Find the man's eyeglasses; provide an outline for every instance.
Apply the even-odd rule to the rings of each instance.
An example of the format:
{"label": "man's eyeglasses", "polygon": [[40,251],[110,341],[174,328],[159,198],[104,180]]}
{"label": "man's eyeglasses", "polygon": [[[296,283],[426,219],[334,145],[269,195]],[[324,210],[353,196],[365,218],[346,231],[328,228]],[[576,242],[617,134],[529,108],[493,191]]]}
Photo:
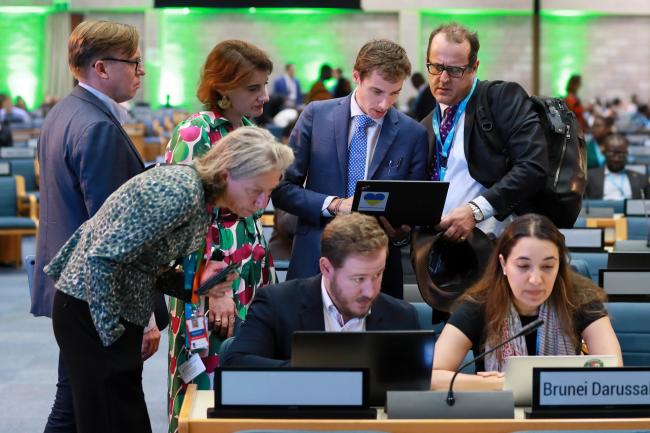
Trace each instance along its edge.
{"label": "man's eyeglasses", "polygon": [[137,74],[138,70],[142,70],[142,60],[143,59],[139,58],[133,60],[127,59],[123,59],[107,57],[99,60],[106,61],[112,61],[126,63],[135,65],[135,71]]}
{"label": "man's eyeglasses", "polygon": [[467,69],[472,65],[468,64],[464,66],[446,66],[442,64],[432,63],[427,63],[426,65],[428,73],[432,75],[441,75],[445,71],[447,71],[448,75],[453,78],[461,78],[464,74]]}
{"label": "man's eyeglasses", "polygon": [[606,150],[605,155],[612,157],[626,157],[628,156],[628,152],[626,151],[607,151]]}

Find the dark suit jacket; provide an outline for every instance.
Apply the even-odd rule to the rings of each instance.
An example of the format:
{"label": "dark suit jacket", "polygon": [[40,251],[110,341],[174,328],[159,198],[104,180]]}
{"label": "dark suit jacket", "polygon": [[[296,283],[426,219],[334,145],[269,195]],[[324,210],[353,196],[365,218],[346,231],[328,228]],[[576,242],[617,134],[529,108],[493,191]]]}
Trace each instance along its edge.
{"label": "dark suit jacket", "polygon": [[[293,331],[325,331],[321,290],[321,274],[311,278],[294,280],[264,288],[257,293],[248,311],[247,316],[222,361],[226,365],[267,366],[286,366],[291,357]],[[407,302],[380,293],[371,307],[371,313],[366,320],[366,329],[370,331],[379,330],[415,330],[420,329],[415,308]]]}
{"label": "dark suit jacket", "polygon": [[55,289],[53,280],[43,272],[43,267],[47,265],[77,228],[96,213],[109,195],[130,178],[140,173],[144,167],[142,160],[127,134],[103,102],[82,87],[78,86],[50,111],[42,127],[38,145],[38,156],[40,164],[40,218],[32,299],[31,314],[51,317],[52,303]]}
{"label": "dark suit jacket", "polygon": [[[488,190],[483,195],[493,207],[498,220],[502,220],[510,214],[527,199],[532,197],[545,184],[548,167],[548,158],[544,134],[538,117],[525,91],[519,84],[509,82],[489,87],[488,99],[496,130],[503,143],[504,151],[494,149],[484,141],[480,131],[481,127],[476,122],[478,87],[468,102],[465,113],[464,136],[464,149],[470,175]],[[429,139],[429,162],[435,157],[435,138],[432,125],[433,110],[421,123],[427,128]]]}
{"label": "dark suit jacket", "polygon": [[[585,196],[589,199],[603,199],[604,191],[604,167],[599,167],[588,170],[586,192]],[[632,193],[632,199],[641,199],[641,191],[644,190],[645,196],[650,198],[650,187],[648,183],[648,177],[631,170],[624,169],[629,179]]]}
{"label": "dark suit jacket", "polygon": [[[285,76],[283,75],[275,80],[273,86],[273,95],[280,95],[285,97],[285,98],[289,96],[289,91],[285,81]],[[296,101],[292,101],[297,105],[302,104],[303,98],[301,88],[299,81],[295,78],[293,78],[294,84],[295,82],[297,95]]]}
{"label": "dark suit jacket", "polygon": [[[284,179],[272,195],[274,205],[288,212],[298,216],[298,220],[287,278],[305,278],[319,273],[320,243],[321,232],[330,218],[323,218],[321,208],[327,196],[346,197],[348,153],[348,140],[350,124],[350,103],[352,95],[348,97],[311,103],[301,115],[290,137],[289,144],[295,153],[295,161],[287,171]],[[425,178],[426,170],[427,138],[425,129],[412,119],[392,107],[385,116],[368,173],[368,179],[420,180]],[[399,248],[391,247],[389,253],[382,291],[397,297],[402,297],[402,268]]]}

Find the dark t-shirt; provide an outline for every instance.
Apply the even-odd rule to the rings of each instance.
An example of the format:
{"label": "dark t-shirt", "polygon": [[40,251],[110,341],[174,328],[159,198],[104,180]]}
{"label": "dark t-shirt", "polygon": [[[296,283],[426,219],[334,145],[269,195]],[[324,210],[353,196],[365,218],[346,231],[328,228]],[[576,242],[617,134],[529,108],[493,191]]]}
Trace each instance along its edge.
{"label": "dark t-shirt", "polygon": [[[484,332],[485,326],[485,320],[484,311],[482,305],[469,301],[465,301],[459,304],[447,323],[453,325],[466,335],[472,343],[472,350],[475,356],[481,353],[485,338]],[[585,305],[576,312],[573,318],[576,335],[579,341],[582,333],[591,323],[607,315],[606,309],[601,301],[595,301]],[[529,355],[537,355],[536,343],[537,335],[537,330],[526,336],[526,344]],[[538,318],[536,316],[519,316],[523,327]],[[476,371],[484,371],[484,362],[481,360],[476,363]],[[576,347],[576,354],[579,353],[580,347]]]}

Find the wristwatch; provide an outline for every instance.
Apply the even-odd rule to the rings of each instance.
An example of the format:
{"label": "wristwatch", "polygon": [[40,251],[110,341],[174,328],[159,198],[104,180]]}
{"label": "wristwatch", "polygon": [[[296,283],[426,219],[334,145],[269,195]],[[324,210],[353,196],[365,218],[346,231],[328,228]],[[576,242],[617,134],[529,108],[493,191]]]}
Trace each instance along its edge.
{"label": "wristwatch", "polygon": [[484,220],[484,216],[481,210],[478,205],[476,205],[473,201],[469,201],[468,204],[472,212],[475,223],[478,223]]}

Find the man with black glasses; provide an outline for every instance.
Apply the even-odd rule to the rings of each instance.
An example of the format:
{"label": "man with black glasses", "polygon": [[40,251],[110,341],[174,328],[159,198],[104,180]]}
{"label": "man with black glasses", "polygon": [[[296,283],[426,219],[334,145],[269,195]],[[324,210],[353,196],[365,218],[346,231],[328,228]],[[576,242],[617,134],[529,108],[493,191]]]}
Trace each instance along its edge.
{"label": "man with black glasses", "polygon": [[[138,32],[133,26],[105,21],[86,21],[78,25],[68,39],[68,61],[70,70],[79,83],[68,96],[54,106],[46,117],[38,144],[38,157],[40,164],[40,219],[31,311],[36,316],[51,316],[53,296],[56,291],[53,280],[44,273],[44,268],[77,228],[96,213],[109,195],[130,178],[140,173],[144,167],[141,157],[122,126],[127,116],[126,110],[118,104],[133,99],[145,74],[140,55]],[[65,364],[60,357],[56,397],[44,432],[77,432],[71,390]],[[153,320],[144,331],[141,355],[145,360],[157,350],[160,338],[159,330]]]}
{"label": "man with black glasses", "polygon": [[[508,82],[488,83],[477,79],[479,41],[477,34],[455,23],[437,27],[429,37],[426,62],[430,89],[436,101],[434,109],[421,123],[427,128],[429,139],[429,171],[431,179],[449,181],[450,186],[441,221],[438,228],[445,231],[445,238],[455,242],[464,242],[476,225],[484,232],[498,236],[508,222],[507,218],[521,202],[530,197],[544,185],[548,162],[545,140],[538,117],[524,89],[519,84]],[[490,109],[496,130],[503,139],[503,149],[494,149],[485,139],[476,120],[479,99],[477,94],[486,88]]]}

